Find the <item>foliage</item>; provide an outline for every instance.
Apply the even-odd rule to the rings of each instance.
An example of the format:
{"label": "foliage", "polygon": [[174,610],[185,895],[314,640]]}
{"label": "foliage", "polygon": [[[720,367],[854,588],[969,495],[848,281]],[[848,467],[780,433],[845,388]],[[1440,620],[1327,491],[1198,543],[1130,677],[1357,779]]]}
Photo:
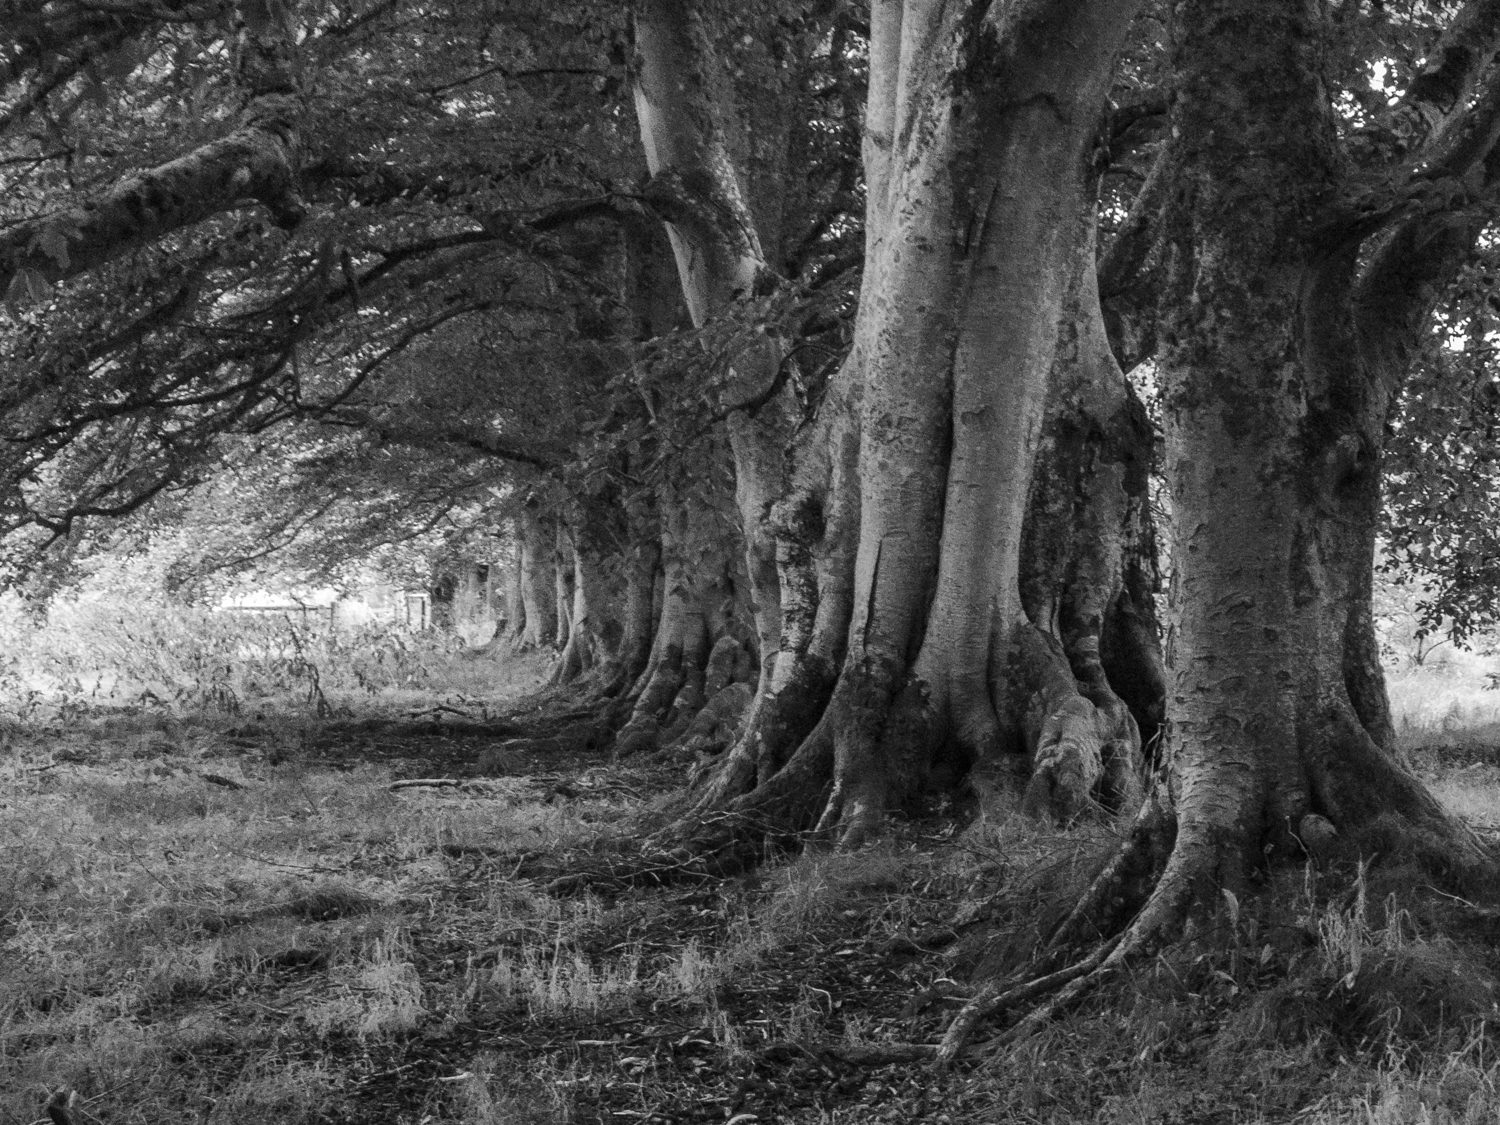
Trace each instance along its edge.
{"label": "foliage", "polygon": [[64,601],[51,605],[39,621],[18,598],[0,601],[0,646],[6,654],[0,672],[0,716],[27,723],[80,717],[98,711],[154,711],[176,716],[204,711],[249,716],[271,701],[297,704],[320,716],[345,705],[348,698],[367,699],[394,691],[453,689],[461,678],[455,674],[459,641],[437,632],[412,633],[388,624],[342,625],[330,621],[327,609],[309,615],[242,613],[148,602]]}
{"label": "foliage", "polygon": [[[301,29],[286,69],[299,90],[300,217],[282,224],[273,210],[229,197],[198,221],[124,241],[96,268],[54,283],[26,265],[15,272],[0,365],[19,374],[0,395],[2,576],[34,579],[38,594],[69,583],[74,561],[117,544],[100,519],[141,514],[127,550],[194,507],[230,508],[211,531],[218,558],[183,559],[184,583],[317,529],[325,570],[385,539],[403,543],[415,527],[503,523],[505,498],[541,473],[586,498],[640,480],[640,465],[679,445],[681,434],[660,446],[650,424],[669,411],[703,414],[714,369],[742,326],[766,326],[764,302],[709,339],[635,365],[629,244],[657,225],[642,193],[634,123],[622,102],[626,86],[622,14],[593,5],[443,5],[408,13],[388,4],[306,2],[272,9]],[[41,232],[12,255],[68,253],[48,217],[213,144],[256,104],[243,34],[270,36],[271,25],[228,4],[132,9],[111,21],[66,3],[28,16],[0,74],[0,227]],[[806,183],[773,185],[776,269],[801,294],[833,282],[848,302],[846,268],[858,241],[858,29],[842,5],[778,5],[772,38],[740,7],[714,13],[745,123],[770,121]],[[805,369],[823,368],[839,315],[792,313],[784,300],[771,315],[816,345]],[[36,571],[41,547],[56,556]]]}

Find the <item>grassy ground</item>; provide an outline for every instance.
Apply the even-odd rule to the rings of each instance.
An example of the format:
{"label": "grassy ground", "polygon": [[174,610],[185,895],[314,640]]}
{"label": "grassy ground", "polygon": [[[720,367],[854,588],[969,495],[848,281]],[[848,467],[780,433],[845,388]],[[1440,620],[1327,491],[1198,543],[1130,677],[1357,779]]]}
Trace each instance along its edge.
{"label": "grassy ground", "polygon": [[[1492,1032],[1500,914],[1414,890],[1410,871],[1285,872],[1253,902],[1229,902],[1223,929],[1182,945],[1018,1045],[978,1044],[962,1066],[939,1076],[920,1063],[881,1062],[882,1045],[935,1042],[952,1013],[954,980],[1025,936],[1111,842],[1104,828],[1047,834],[999,809],[965,827],[936,815],[857,855],[802,854],[733,881],[559,898],[517,874],[527,853],[602,846],[679,776],[669,766],[610,766],[582,753],[532,753],[499,777],[473,776],[486,740],[460,736],[454,712],[499,714],[507,700],[467,695],[416,726],[353,722],[346,707],[206,718],[164,709],[42,726],[11,722],[0,739],[0,1124],[36,1122],[51,1090],[75,1089],[74,1121],[523,1125],[544,1122],[1493,1122],[1500,1114],[1500,1074]],[[1500,693],[1480,691],[1464,672],[1394,681],[1406,743],[1445,801],[1486,829],[1500,831]],[[534,688],[538,669],[484,665],[491,681]],[[397,780],[438,776],[464,784],[392,788]]]}

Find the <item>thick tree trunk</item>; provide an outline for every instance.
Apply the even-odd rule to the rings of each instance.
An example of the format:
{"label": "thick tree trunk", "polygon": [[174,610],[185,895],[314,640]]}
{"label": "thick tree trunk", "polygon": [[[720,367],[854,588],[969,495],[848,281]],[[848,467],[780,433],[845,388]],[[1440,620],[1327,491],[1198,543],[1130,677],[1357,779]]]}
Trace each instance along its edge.
{"label": "thick tree trunk", "polygon": [[608,599],[607,582],[603,561],[596,552],[581,543],[582,531],[567,532],[559,523],[558,536],[559,545],[566,540],[571,545],[570,558],[571,581],[567,589],[559,582],[560,592],[569,595],[569,607],[566,622],[566,637],[550,681],[554,686],[573,682],[592,670],[604,654],[603,622],[595,618],[594,605],[605,605]]}
{"label": "thick tree trunk", "polygon": [[[653,179],[649,197],[666,217],[682,290],[694,325],[700,328],[755,293],[766,265],[753,218],[731,159],[725,132],[724,84],[698,7],[683,0],[640,0],[634,11],[638,67],[635,77],[635,102],[644,150]],[[775,390],[781,371],[781,348],[763,335],[744,348],[734,361],[733,376],[712,405],[720,409],[759,400],[756,410],[730,409],[727,426],[734,462],[734,486],[744,538],[749,601],[754,615],[757,653],[769,677],[780,632],[780,598],[775,543],[764,520],[780,489],[782,456],[791,425],[787,396]]]}
{"label": "thick tree trunk", "polygon": [[655,592],[661,553],[660,533],[654,507],[648,496],[643,494],[627,500],[626,523],[627,546],[622,567],[623,598],[622,603],[621,639],[601,688],[603,694],[610,697],[618,696],[640,676],[649,661],[656,617]]}
{"label": "thick tree trunk", "polygon": [[[1070,354],[1058,355],[1059,328],[1081,269],[1092,267],[1077,218],[1093,206],[1088,160],[1115,52],[1134,8],[1129,4],[1069,15],[1037,3],[1005,12],[993,28],[967,27],[958,7],[912,5],[885,28],[897,41],[898,80],[871,92],[894,100],[879,116],[893,127],[882,199],[872,199],[874,286],[860,310],[859,333],[867,333],[861,437],[861,527],[849,653],[830,711],[835,733],[835,789],[822,822],[857,837],[876,825],[887,808],[911,800],[935,763],[995,762],[1006,745],[998,702],[1013,696],[1014,665],[1004,655],[1030,627],[1021,599],[1022,534],[1048,387],[1060,374],[1087,384],[1102,373],[1083,366],[1097,356],[1075,343]],[[1066,662],[1059,662],[1032,738],[1066,728],[1075,744],[1093,705],[1081,697]],[[1096,759],[1106,743],[1135,738],[1112,699],[1114,726],[1088,719]],[[1078,580],[1115,592],[1113,577],[1087,574]]]}
{"label": "thick tree trunk", "polygon": [[551,571],[554,582],[554,599],[555,621],[553,627],[553,646],[561,652],[567,645],[573,628],[572,610],[574,581],[574,563],[572,546],[568,532],[561,519],[556,519],[552,531],[552,558]]}
{"label": "thick tree trunk", "polygon": [[522,594],[523,576],[521,558],[521,549],[514,520],[511,529],[515,551],[515,559],[508,571],[506,583],[506,633],[505,638],[513,648],[521,645],[526,623],[524,602]]}
{"label": "thick tree trunk", "polygon": [[[946,782],[1014,747],[1003,730],[1023,727],[1017,711],[1042,701],[1032,743],[1052,724],[1055,744],[1088,745],[1100,766],[1042,809],[1067,815],[1095,794],[1129,802],[1138,747],[1136,720],[1105,674],[1103,635],[1131,636],[1122,604],[1135,598],[1137,640],[1150,626],[1149,539],[1140,535],[1150,434],[1101,341],[1088,229],[1078,221],[1093,208],[1090,156],[1112,61],[1134,5],[1071,14],[1050,3],[1016,5],[991,25],[972,20],[963,5],[876,5],[865,159],[869,191],[866,262],[854,349],[822,412],[790,493],[772,512],[780,540],[783,636],[776,667],[758,695],[745,733],[707,789],[706,805],[739,814],[758,831],[798,830],[821,812],[821,825],[857,840],[934,778]],[[1050,444],[1058,456],[1094,460],[1067,470],[1070,482],[1093,475],[1111,486],[1108,509],[1090,510],[1090,527],[1111,529],[1107,546],[1060,544],[1079,590],[1049,589],[1057,610],[1038,628],[1027,619],[1021,593],[1022,533],[1049,385],[1058,379],[1060,404],[1102,378],[1107,385],[1064,412],[1084,436]],[[1030,635],[1050,672],[1020,684],[1006,653]],[[702,850],[741,848],[716,817],[696,845]],[[1089,317],[1059,349],[1059,324],[1085,307]],[[1144,718],[1151,715],[1150,689],[1134,693]],[[1084,497],[1108,490],[1078,482]],[[1134,650],[1114,636],[1116,657]]]}
{"label": "thick tree trunk", "polygon": [[1154,435],[1144,408],[1113,359],[1100,310],[1094,269],[1092,195],[1084,192],[1075,274],[1064,304],[1058,350],[1022,546],[1021,596],[1028,624],[1014,637],[1007,679],[1009,702],[999,709],[1003,721],[1021,719],[1021,749],[1032,756],[1032,772],[1023,807],[1036,814],[1072,819],[1098,799],[1114,810],[1133,807],[1142,792],[1140,747],[1153,745],[1161,724],[1164,684],[1153,601],[1158,589],[1155,535],[1149,501]]}
{"label": "thick tree trunk", "polygon": [[[1169,280],[1160,368],[1174,522],[1166,740],[1172,792],[1156,836],[1173,841],[1159,877],[1097,890],[1088,927],[1100,933],[1100,913],[1119,917],[1118,903],[1150,894],[1105,965],[1106,969],[1171,935],[1193,904],[1217,901],[1203,887],[1221,885],[1240,893],[1249,873],[1274,856],[1412,850],[1452,872],[1482,863],[1479,845],[1398,762],[1371,630],[1370,585],[1379,502],[1379,453],[1396,370],[1365,339],[1357,314],[1360,270],[1382,259],[1315,227],[1319,203],[1338,197],[1343,171],[1335,114],[1321,85],[1316,9],[1299,3],[1251,4],[1241,0],[1192,0],[1177,9],[1172,133],[1180,192],[1169,215]],[[1408,285],[1386,319],[1409,328],[1425,284]],[[1423,245],[1445,243],[1428,230]]]}
{"label": "thick tree trunk", "polygon": [[520,645],[524,649],[537,649],[551,646],[555,640],[557,615],[555,577],[553,572],[554,542],[537,507],[537,501],[531,500],[524,506],[518,520],[519,542],[518,562],[521,575],[521,591],[525,622]]}
{"label": "thick tree trunk", "polygon": [[661,486],[657,496],[663,578],[662,601],[650,658],[632,693],[635,701],[631,717],[616,739],[615,753],[620,756],[658,749],[681,734],[705,701],[706,674],[712,661],[735,663],[734,654],[741,651],[750,660],[743,642],[749,641],[736,599],[736,556],[739,540],[734,531],[735,515],[725,472],[710,470],[690,488],[687,480]]}
{"label": "thick tree trunk", "polygon": [[[772,508],[769,524],[777,538],[777,559],[782,599],[782,631],[774,667],[761,680],[743,724],[721,765],[707,775],[696,804],[699,811],[710,811],[765,784],[780,773],[823,714],[847,646],[853,594],[853,561],[858,532],[858,490],[855,484],[858,452],[857,399],[861,358],[857,349],[842,367],[825,394],[816,423],[798,447],[796,473],[789,493]],[[813,769],[805,773],[820,790],[827,782]]]}
{"label": "thick tree trunk", "polygon": [[[1180,128],[1189,194],[1175,248],[1173,306],[1162,365],[1170,479],[1178,529],[1174,566],[1170,751],[1178,793],[1176,867],[1217,871],[1230,885],[1269,848],[1294,851],[1315,817],[1354,837],[1391,817],[1419,834],[1460,844],[1455,861],[1478,853],[1390,753],[1390,722],[1382,691],[1370,668],[1369,592],[1378,504],[1379,449],[1386,407],[1370,374],[1319,339],[1346,324],[1356,255],[1325,261],[1302,221],[1310,197],[1325,193],[1337,172],[1334,120],[1319,84],[1314,34],[1299,4],[1249,17],[1240,5],[1204,2],[1182,23]],[[1229,51],[1230,20],[1241,43]],[[1262,34],[1242,33],[1247,20]]]}

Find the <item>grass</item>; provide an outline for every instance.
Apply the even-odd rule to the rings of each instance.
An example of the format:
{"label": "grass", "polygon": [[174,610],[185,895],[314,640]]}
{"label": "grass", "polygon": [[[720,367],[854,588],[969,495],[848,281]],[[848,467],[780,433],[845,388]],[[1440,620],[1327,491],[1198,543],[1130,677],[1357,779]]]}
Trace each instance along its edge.
{"label": "grass", "polygon": [[58,601],[38,620],[25,602],[10,595],[0,600],[0,716],[27,723],[77,721],[113,711],[127,716],[144,712],[172,721],[205,714],[260,718],[305,713],[319,718],[368,711],[375,703],[388,710],[430,705],[438,698],[487,718],[492,697],[513,699],[519,686],[531,691],[541,687],[546,670],[541,659],[508,662],[505,689],[497,694],[495,665],[448,634],[379,626],[352,628],[276,615],[240,615],[190,607],[93,600]]}
{"label": "grass", "polygon": [[[62,724],[12,721],[0,734],[0,1124],[36,1122],[50,1090],[76,1089],[75,1120],[116,1124],[188,1117],[209,1123],[418,1122],[482,1125],[606,1121],[907,1122],[1480,1122],[1500,1118],[1494,1007],[1500,973],[1489,915],[1414,889],[1410,872],[1285,873],[1210,929],[1106,988],[1035,1036],[1001,1048],[981,1043],[968,1063],[944,1076],[917,1065],[856,1066],[847,1049],[938,1039],[954,1008],[945,982],[1018,956],[1112,841],[1107,827],[1047,832],[998,808],[961,832],[942,822],[907,824],[885,843],[849,855],[810,851],[737,880],[556,898],[517,874],[526,853],[598,846],[673,779],[669,772],[563,755],[470,787],[390,789],[393,778],[460,772],[483,746],[455,743],[439,729],[406,736],[327,724],[287,696],[255,727],[225,712],[110,707]],[[1500,818],[1500,769],[1482,723],[1500,722],[1500,696],[1452,675],[1393,683],[1404,739],[1444,802],[1486,828]],[[489,665],[490,693],[469,707],[492,714],[536,681],[535,666]],[[569,781],[569,797],[526,776],[539,769]]]}
{"label": "grass", "polygon": [[1400,740],[1409,749],[1449,746],[1484,748],[1500,747],[1500,691],[1491,687],[1487,673],[1492,663],[1470,652],[1453,651],[1442,661],[1423,667],[1388,672],[1387,685]]}

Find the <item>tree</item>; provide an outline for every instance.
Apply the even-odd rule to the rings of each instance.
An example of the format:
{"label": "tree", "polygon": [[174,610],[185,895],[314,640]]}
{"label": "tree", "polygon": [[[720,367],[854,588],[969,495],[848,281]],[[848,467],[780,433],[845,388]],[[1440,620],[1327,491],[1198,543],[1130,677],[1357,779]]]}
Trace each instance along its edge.
{"label": "tree", "polygon": [[[445,514],[492,487],[499,496],[529,495],[554,542],[521,558],[553,561],[561,542],[569,565],[550,569],[553,627],[533,623],[532,641],[563,647],[560,679],[593,669],[608,696],[626,693],[647,663],[655,548],[644,541],[674,524],[651,509],[701,504],[705,485],[733,488],[733,478],[680,465],[716,443],[721,399],[705,402],[698,383],[725,379],[722,358],[756,330],[732,316],[708,329],[720,338],[678,339],[680,299],[652,311],[642,340],[642,304],[658,302],[642,217],[670,204],[670,190],[628,191],[638,169],[610,110],[619,86],[613,18],[580,7],[574,36],[558,37],[553,17],[518,6],[485,17],[462,5],[399,21],[387,5],[356,13],[309,4],[295,14],[277,8],[277,27],[298,30],[299,138],[292,180],[309,213],[288,233],[270,230],[258,210],[188,213],[90,244],[95,256],[54,290],[39,263],[27,264],[10,313],[24,323],[6,339],[8,358],[36,373],[7,399],[9,526],[40,531],[14,559],[29,566],[33,542],[91,542],[85,523],[128,515],[221,470],[222,433],[257,434],[292,426],[306,442],[354,452],[367,473],[401,465]],[[23,166],[43,168],[32,190],[9,198],[26,253],[56,243],[45,223],[60,209],[92,214],[116,207],[112,175],[144,183],[187,158],[151,159],[225,88],[233,27],[258,26],[259,13],[227,7],[133,12],[116,24],[134,66],[109,69],[111,98],[151,106],[152,130],[69,98],[95,77],[85,56],[98,21],[71,7],[28,37],[9,72],[17,128],[63,101],[70,109],[55,132],[70,148],[30,134],[16,140]],[[787,238],[788,254],[813,269],[836,223],[824,216]],[[702,545],[737,535],[700,520],[705,530],[667,559],[679,574],[700,570]],[[619,658],[591,659],[615,634],[605,604],[626,589]],[[310,473],[296,476],[306,513],[332,501]],[[702,668],[674,670],[648,694],[670,698]],[[66,54],[79,64],[50,84],[48,67]],[[452,472],[457,487],[436,498],[428,480]],[[745,583],[726,572],[718,580],[746,605]],[[733,620],[716,605],[693,610],[698,619]]]}
{"label": "tree", "polygon": [[[1186,187],[1168,221],[1171,286],[1163,319],[1163,397],[1177,534],[1173,565],[1175,670],[1169,706],[1177,817],[1176,844],[1155,896],[1133,927],[1138,940],[1180,916],[1205,875],[1236,889],[1270,850],[1297,854],[1329,824],[1363,852],[1366,832],[1428,850],[1453,868],[1480,862],[1480,848],[1397,762],[1370,612],[1382,440],[1392,401],[1420,345],[1438,294],[1469,254],[1484,223],[1482,198],[1493,189],[1492,144],[1500,6],[1480,3],[1463,7],[1397,106],[1362,130],[1344,130],[1319,76],[1315,45],[1329,33],[1321,15],[1299,4],[1259,6],[1204,0],[1179,9],[1175,40],[1174,173]],[[1465,192],[1434,209],[1423,202],[1430,183]],[[1395,184],[1370,204],[1370,176]]]}
{"label": "tree", "polygon": [[[14,272],[3,360],[15,377],[4,391],[3,510],[12,545],[89,540],[84,523],[134,512],[235,462],[221,434],[255,435],[292,425],[311,446],[337,447],[381,478],[381,462],[445,466],[459,478],[446,499],[421,469],[410,493],[448,513],[450,496],[505,486],[508,463],[556,471],[612,370],[599,359],[616,341],[578,327],[605,323],[618,303],[608,233],[628,206],[610,198],[608,181],[630,165],[605,114],[578,109],[580,85],[607,97],[607,66],[596,66],[611,25],[583,17],[580,36],[560,41],[531,13],[516,11],[504,37],[468,9],[430,8],[392,35],[392,7],[246,5],[92,7],[16,4],[5,78],[7,268]],[[286,156],[280,175],[306,214],[283,229],[268,223],[257,159]],[[572,120],[579,149],[560,160],[552,126]],[[328,489],[297,473],[308,514],[326,502]],[[512,373],[555,376],[546,388]],[[513,111],[497,129],[496,104]]]}
{"label": "tree", "polygon": [[[773,416],[740,417],[736,453],[748,537],[775,538],[782,640],[763,675],[746,729],[708,785],[698,808],[710,812],[708,838],[690,842],[714,863],[731,862],[746,841],[732,826],[797,831],[818,822],[852,841],[875,829],[887,810],[912,803],[934,772],[998,767],[1003,751],[1040,748],[1033,805],[1073,816],[1093,797],[1128,804],[1137,784],[1140,721],[1151,722],[1152,688],[1136,693],[1141,721],[1113,688],[1101,657],[1103,636],[1126,613],[1151,616],[1144,516],[1150,433],[1107,348],[1093,280],[1094,153],[1112,70],[1133,6],[1075,12],[1037,2],[990,13],[960,5],[877,5],[871,29],[865,151],[865,263],[853,352],[825,391],[816,420],[804,428],[789,478],[770,472],[758,454],[782,429]],[[698,317],[750,292],[766,267],[751,207],[739,197],[711,36],[671,4],[653,2],[637,10],[643,136],[656,150],[654,176],[699,185],[712,203],[673,223],[683,284]],[[1113,630],[1120,664],[1153,666],[1150,628]],[[1057,391],[1046,443],[1059,477],[1031,492],[1050,386]],[[741,371],[770,372],[778,358],[771,340],[738,358]],[[1029,509],[1035,531],[1023,560],[1023,525]]]}
{"label": "tree", "polygon": [[[598,23],[548,67],[536,12],[507,11],[516,40],[467,69],[450,57],[461,12],[425,11],[410,42],[378,39],[379,11],[297,43],[343,91],[324,121],[379,74],[383,111],[351,139],[314,129],[328,149],[300,159],[312,213],[288,239],[220,217],[67,282],[6,344],[37,373],[6,401],[14,514],[66,537],[79,519],[133,510],[205,466],[218,434],[303,424],[383,456],[393,451],[513,499],[486,514],[520,519],[532,641],[562,645],[561,678],[589,673],[600,698],[618,698],[622,751],[686,737],[693,714],[760,662],[751,711],[681,819],[652,843],[686,851],[678,870],[732,866],[812,827],[856,843],[928,789],[1027,761],[1027,809],[1066,820],[1093,808],[1142,809],[1128,840],[1048,941],[1030,990],[1075,989],[1171,935],[1207,886],[1241,892],[1268,857],[1399,847],[1478,866],[1481,852],[1395,760],[1369,605],[1384,429],[1446,287],[1482,243],[1496,170],[1500,4],[1341,6],[1198,0],[1176,6],[1159,66],[1136,4],[911,0],[876,4],[867,30],[841,5],[777,3],[748,11],[641,0],[633,21],[635,134],[547,82],[523,97],[516,74],[578,70],[605,101],[625,29]],[[1150,488],[1153,432],[1115,357],[1157,361],[1174,522],[1169,688],[1156,653]],[[838,365],[814,361],[852,306],[838,278],[851,220],[853,104],[865,84],[863,267],[850,347]],[[1156,162],[1131,193],[1115,150],[1165,113]],[[592,131],[601,152],[558,157],[555,128],[510,124],[541,108]],[[1141,803],[1143,735],[1170,779]],[[680,303],[660,284],[656,221],[669,238]],[[1107,942],[1071,968],[1066,957],[1102,932]],[[640,191],[617,186],[644,161]],[[52,198],[24,199],[30,223]],[[1163,94],[1138,88],[1158,68]],[[1389,88],[1369,88],[1377,59]]]}
{"label": "tree", "polygon": [[[1160,367],[1174,523],[1166,744],[1170,786],[1144,806],[1127,841],[1045,943],[1041,978],[993,984],[953,1025],[943,1053],[950,1058],[977,1014],[1060,987],[1034,1021],[1128,961],[1174,938],[1191,912],[1215,909],[1218,889],[1241,896],[1270,859],[1412,855],[1456,884],[1491,871],[1488,854],[1397,759],[1372,622],[1371,587],[1383,437],[1393,398],[1424,338],[1437,297],[1475,246],[1493,186],[1500,5],[1466,4],[1443,28],[1397,100],[1352,123],[1328,81],[1323,45],[1340,40],[1333,10],[1304,5],[1195,0],[1173,10],[1171,145],[1163,157],[1177,190],[1162,220],[1168,285],[1162,308]],[[1096,945],[1092,955],[1058,969],[1079,942]]]}

